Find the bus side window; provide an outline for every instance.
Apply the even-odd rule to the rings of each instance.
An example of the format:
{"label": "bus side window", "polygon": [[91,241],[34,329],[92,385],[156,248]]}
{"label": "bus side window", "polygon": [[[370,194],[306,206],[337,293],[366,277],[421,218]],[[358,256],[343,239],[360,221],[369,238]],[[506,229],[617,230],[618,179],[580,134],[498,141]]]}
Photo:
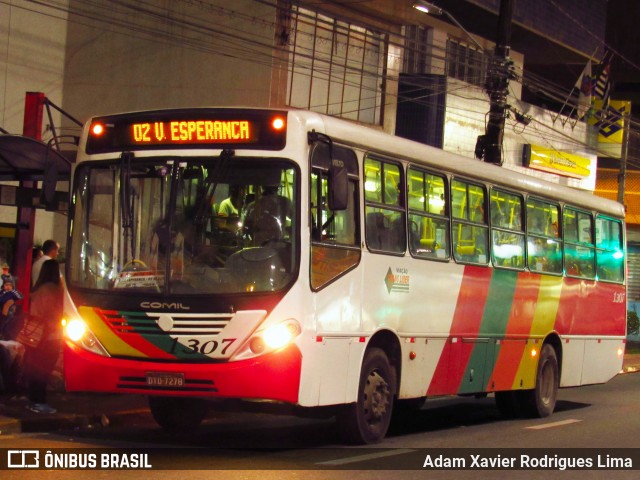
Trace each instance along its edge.
{"label": "bus side window", "polygon": [[486,191],[484,187],[459,180],[451,180],[451,205],[453,221],[453,253],[456,261],[462,263],[472,263],[487,264],[489,247],[488,243],[488,228],[486,216]]}
{"label": "bus side window", "polygon": [[359,193],[358,184],[355,174],[358,170],[356,154],[351,150],[334,145],[332,151],[334,159],[342,159],[348,166],[348,170],[353,173],[348,182],[348,199],[347,208],[343,210],[330,210],[328,201],[329,193],[329,173],[327,168],[320,168],[319,161],[312,163],[310,209],[311,262],[310,275],[310,282],[313,290],[318,290],[329,284],[354,267],[359,263],[361,257],[359,223]]}
{"label": "bus side window", "polygon": [[557,274],[562,274],[563,263],[562,258],[562,251],[558,228],[559,206],[548,202],[529,197],[527,200],[526,207],[527,229],[527,256],[529,269],[533,271]]}
{"label": "bus side window", "polygon": [[564,249],[565,257],[565,271],[568,276],[591,279],[595,278],[595,251],[593,241],[593,219],[591,213],[581,211],[571,208],[565,208],[563,214]]}
{"label": "bus side window", "polygon": [[423,258],[449,259],[450,255],[449,222],[448,209],[446,203],[447,196],[446,181],[445,176],[428,173],[410,166],[408,173],[409,239],[409,246],[412,256]]}
{"label": "bus side window", "polygon": [[522,227],[523,200],[521,196],[497,190],[492,190],[490,204],[492,240],[492,261],[494,266],[520,269],[524,269],[524,233]]}
{"label": "bus side window", "polygon": [[372,250],[400,254],[404,253],[406,248],[406,215],[404,207],[403,185],[404,181],[400,164],[383,161],[373,158],[367,157],[364,164],[365,192],[365,235],[367,246]]}
{"label": "bus side window", "polygon": [[313,172],[311,176],[312,193],[311,212],[311,233],[312,241],[323,242],[349,246],[354,246],[358,245],[357,226],[355,211],[355,203],[353,199],[356,194],[356,185],[355,181],[349,181],[349,204],[346,210],[333,211],[328,208],[328,178],[324,172]]}
{"label": "bus side window", "polygon": [[599,216],[596,219],[596,252],[597,274],[599,280],[615,282],[622,282],[624,279],[624,250],[622,242],[622,226],[620,221],[610,219]]}

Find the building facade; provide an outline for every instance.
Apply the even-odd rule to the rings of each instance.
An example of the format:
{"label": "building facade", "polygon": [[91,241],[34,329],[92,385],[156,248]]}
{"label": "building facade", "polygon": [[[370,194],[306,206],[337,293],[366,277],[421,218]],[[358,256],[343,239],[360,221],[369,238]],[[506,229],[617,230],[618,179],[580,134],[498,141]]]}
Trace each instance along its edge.
{"label": "building facade", "polygon": [[[84,0],[44,0],[36,4],[22,0],[11,0],[0,5],[0,127],[11,133],[21,133],[25,91],[40,91],[82,122],[94,115],[145,109],[203,106],[242,106],[303,108],[338,116],[474,158],[478,136],[484,133],[490,103],[484,87],[493,50],[500,0],[438,1],[449,15],[431,16],[414,9],[412,0],[375,0],[352,2],[314,2],[283,0],[185,0],[181,1],[159,0],[92,2]],[[502,150],[503,166],[562,184],[591,191],[596,188],[597,146],[590,126],[571,113],[571,98],[563,114],[557,113],[587,60],[594,57],[598,34],[604,36],[606,0],[515,1],[509,71],[508,106]],[[67,219],[40,211],[35,243],[51,236],[61,238]],[[56,114],[45,122],[43,136],[50,139],[50,123],[61,125],[65,134],[79,134],[79,128]],[[532,155],[552,158],[544,168],[536,168]],[[15,214],[5,207],[0,223],[15,220]],[[553,165],[577,163],[580,168],[556,169]],[[585,35],[585,24],[592,34]]]}

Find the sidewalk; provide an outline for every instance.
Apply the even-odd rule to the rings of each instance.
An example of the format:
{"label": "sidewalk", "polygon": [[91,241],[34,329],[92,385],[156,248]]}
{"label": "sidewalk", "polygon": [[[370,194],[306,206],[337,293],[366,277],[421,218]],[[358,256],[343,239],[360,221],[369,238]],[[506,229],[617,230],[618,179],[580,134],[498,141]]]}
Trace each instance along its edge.
{"label": "sidewalk", "polygon": [[79,427],[94,427],[101,428],[126,422],[137,415],[151,415],[148,408],[146,398],[140,395],[96,394],[88,393],[67,393],[54,391],[48,393],[48,403],[58,411],[54,414],[40,414],[30,411],[27,407],[28,403],[26,397],[14,398],[3,401],[0,397],[0,435],[24,432],[42,432]]}
{"label": "sidewalk", "polygon": [[[104,428],[110,425],[116,425],[132,421],[134,416],[146,415],[150,416],[146,398],[140,395],[95,394],[81,393],[69,393],[49,392],[49,404],[56,408],[57,412],[51,415],[45,415],[32,412],[26,408],[26,399],[14,399],[3,402],[0,398],[0,435],[24,432],[44,432],[72,428]],[[640,371],[640,353],[625,355],[623,366],[621,373],[628,373]]]}
{"label": "sidewalk", "polygon": [[640,371],[640,353],[635,353],[631,354],[625,354],[623,364],[623,368],[621,373],[628,373]]}

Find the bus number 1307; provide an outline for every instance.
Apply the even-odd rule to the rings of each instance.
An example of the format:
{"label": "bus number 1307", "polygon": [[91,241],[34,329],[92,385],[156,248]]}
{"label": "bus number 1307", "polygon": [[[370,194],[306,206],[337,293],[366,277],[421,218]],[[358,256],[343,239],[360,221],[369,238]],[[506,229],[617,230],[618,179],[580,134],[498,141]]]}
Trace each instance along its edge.
{"label": "bus number 1307", "polygon": [[[197,354],[210,355],[217,352],[221,355],[225,355],[230,346],[238,339],[234,338],[227,338],[217,341],[219,340],[191,338],[182,341],[177,337],[173,339],[169,353],[174,354],[178,352],[186,354]],[[222,350],[218,351],[219,347]]]}

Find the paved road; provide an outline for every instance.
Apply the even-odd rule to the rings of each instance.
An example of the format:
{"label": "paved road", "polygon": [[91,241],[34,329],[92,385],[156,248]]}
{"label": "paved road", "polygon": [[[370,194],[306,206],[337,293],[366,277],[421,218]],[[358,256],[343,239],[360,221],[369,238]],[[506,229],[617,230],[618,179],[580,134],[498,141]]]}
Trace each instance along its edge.
{"label": "paved road", "polygon": [[[387,480],[421,478],[539,478],[543,475],[552,478],[638,478],[638,470],[607,471],[595,469],[583,471],[535,470],[421,470],[427,455],[437,456],[444,449],[445,456],[493,455],[534,454],[537,448],[576,449],[582,450],[555,450],[573,458],[594,454],[627,455],[627,450],[604,450],[615,448],[633,448],[632,454],[636,457],[640,424],[637,402],[640,385],[640,373],[618,376],[608,384],[561,391],[556,413],[548,419],[522,419],[506,421],[500,418],[491,398],[477,400],[472,398],[435,400],[413,415],[397,418],[387,439],[376,447],[358,448],[339,447],[332,420],[309,420],[265,414],[226,413],[212,416],[199,430],[175,437],[160,431],[147,414],[132,415],[127,423],[104,426],[95,424],[56,433],[31,434],[21,433],[0,436],[0,448],[118,447],[141,452],[148,448],[167,448],[154,457],[166,468],[179,468],[179,478],[279,479],[318,478],[344,479],[381,478]],[[84,473],[84,478],[149,478],[149,473],[110,471]],[[41,478],[32,473],[10,471],[1,473],[3,478]],[[177,478],[178,471],[154,470],[151,478]],[[57,471],[53,479],[80,478],[79,472]],[[194,475],[193,468],[218,470]],[[175,450],[184,446],[207,450]]]}

